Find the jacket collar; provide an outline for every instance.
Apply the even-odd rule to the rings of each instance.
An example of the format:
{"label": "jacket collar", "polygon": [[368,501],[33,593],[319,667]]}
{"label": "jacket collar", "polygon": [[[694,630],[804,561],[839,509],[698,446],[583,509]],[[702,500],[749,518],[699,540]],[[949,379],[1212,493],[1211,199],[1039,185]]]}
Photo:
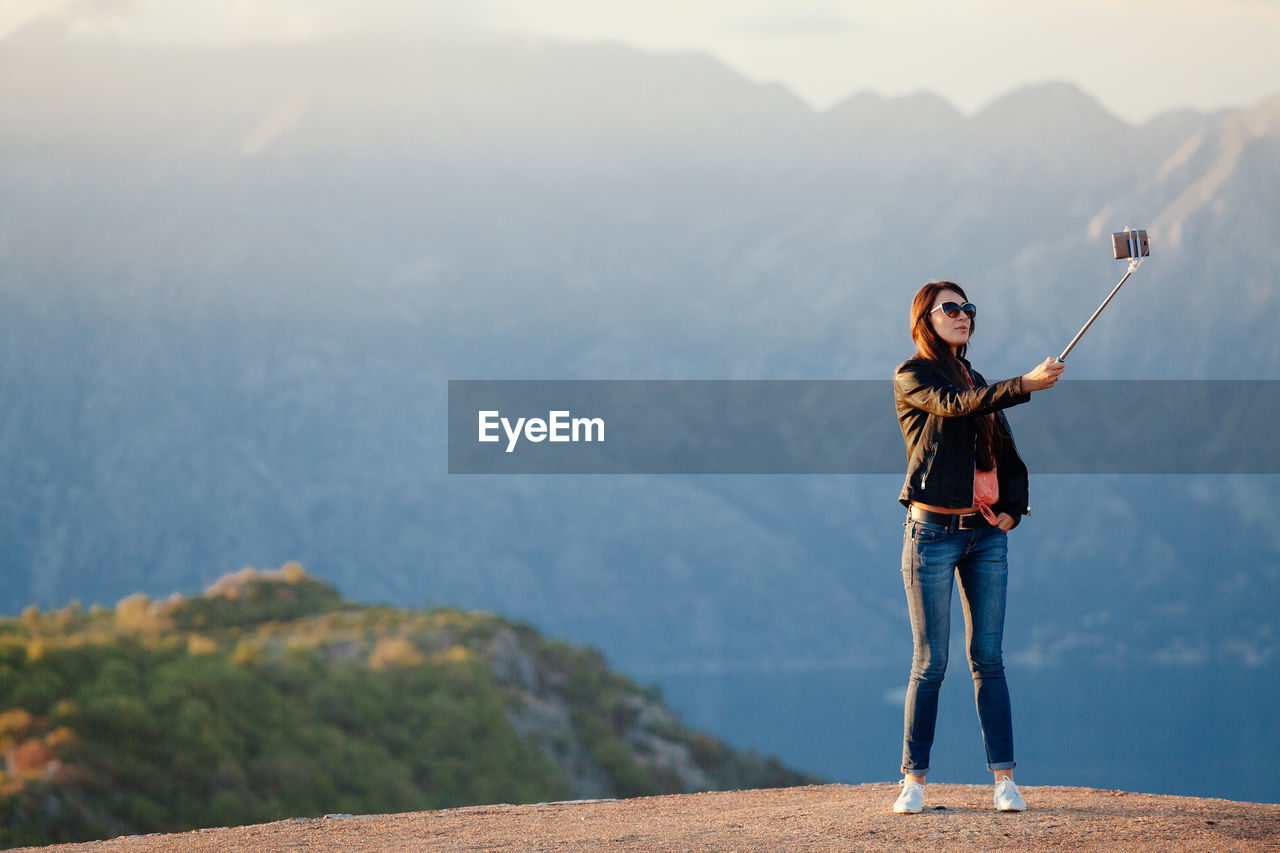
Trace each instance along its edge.
{"label": "jacket collar", "polygon": [[[914,355],[902,363],[920,363],[933,364],[933,360],[916,355]],[[972,370],[969,360],[961,356],[956,356],[959,361],[968,369]]]}

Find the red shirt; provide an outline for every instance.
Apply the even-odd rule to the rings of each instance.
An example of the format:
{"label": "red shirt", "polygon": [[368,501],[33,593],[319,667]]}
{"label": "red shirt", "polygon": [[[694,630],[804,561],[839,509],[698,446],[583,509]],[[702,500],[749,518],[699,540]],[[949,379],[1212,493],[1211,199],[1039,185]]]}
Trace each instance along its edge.
{"label": "red shirt", "polygon": [[[998,500],[999,492],[997,474],[993,455],[993,465],[991,469],[986,471],[978,469],[975,462],[973,506],[977,507],[987,521],[994,526],[997,525],[997,518],[990,506]],[[994,434],[994,414],[988,414],[982,417],[987,418]],[[973,379],[966,369],[966,377],[970,390],[974,387]]]}

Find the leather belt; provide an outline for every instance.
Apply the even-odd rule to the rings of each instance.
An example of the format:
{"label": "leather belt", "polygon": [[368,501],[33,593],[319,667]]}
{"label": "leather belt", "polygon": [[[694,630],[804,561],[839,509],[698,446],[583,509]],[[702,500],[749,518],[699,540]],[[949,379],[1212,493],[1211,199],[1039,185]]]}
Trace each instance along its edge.
{"label": "leather belt", "polygon": [[961,514],[940,513],[922,508],[913,504],[909,510],[909,516],[914,520],[943,526],[949,530],[986,528],[992,526],[980,512]]}

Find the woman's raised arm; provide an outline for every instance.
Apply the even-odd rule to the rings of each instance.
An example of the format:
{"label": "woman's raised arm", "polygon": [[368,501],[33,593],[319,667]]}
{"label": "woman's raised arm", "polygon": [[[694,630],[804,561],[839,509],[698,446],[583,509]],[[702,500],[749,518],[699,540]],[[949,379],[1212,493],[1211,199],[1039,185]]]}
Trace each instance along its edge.
{"label": "woman's raised arm", "polygon": [[1030,390],[1024,386],[1024,377],[1016,377],[973,389],[960,388],[949,381],[935,368],[916,362],[908,362],[900,367],[895,375],[896,398],[914,408],[943,417],[961,417],[985,414],[1030,400]]}

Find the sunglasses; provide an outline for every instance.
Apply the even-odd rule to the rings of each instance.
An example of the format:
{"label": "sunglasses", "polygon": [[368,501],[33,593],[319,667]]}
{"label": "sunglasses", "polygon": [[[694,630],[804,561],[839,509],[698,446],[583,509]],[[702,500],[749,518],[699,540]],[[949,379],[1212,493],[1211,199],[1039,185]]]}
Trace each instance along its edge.
{"label": "sunglasses", "polygon": [[955,319],[959,317],[962,312],[968,315],[971,319],[976,317],[977,309],[975,305],[970,302],[966,302],[962,305],[952,301],[947,301],[934,308],[929,312],[940,310],[949,318]]}

